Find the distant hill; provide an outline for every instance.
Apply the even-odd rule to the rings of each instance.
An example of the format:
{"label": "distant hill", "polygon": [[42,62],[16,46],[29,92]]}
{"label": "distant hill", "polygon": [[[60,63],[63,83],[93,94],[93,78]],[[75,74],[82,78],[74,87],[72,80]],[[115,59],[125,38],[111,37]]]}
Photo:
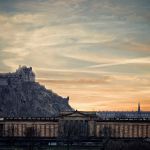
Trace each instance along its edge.
{"label": "distant hill", "polygon": [[60,111],[69,111],[73,110],[68,103],[69,99],[70,98],[63,98],[60,96],[47,89],[43,86],[36,82],[35,81],[35,75],[32,71],[32,67],[28,68],[24,66],[17,69],[15,73],[12,73],[0,74],[0,117],[46,117],[58,115]]}

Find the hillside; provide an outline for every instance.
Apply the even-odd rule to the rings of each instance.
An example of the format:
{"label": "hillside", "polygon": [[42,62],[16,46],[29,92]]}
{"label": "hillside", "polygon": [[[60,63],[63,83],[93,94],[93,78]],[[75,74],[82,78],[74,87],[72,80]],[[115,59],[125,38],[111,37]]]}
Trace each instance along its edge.
{"label": "hillside", "polygon": [[[51,91],[46,89],[45,87],[34,81],[31,82],[29,78],[29,81],[23,81],[15,83],[11,83],[5,84],[8,82],[2,82],[0,84],[0,117],[46,117],[58,115],[60,111],[68,111],[72,110],[68,103],[69,98],[63,98],[60,96]],[[11,78],[10,76],[8,77],[7,75],[7,80]],[[4,81],[4,74],[3,76],[3,81]],[[1,79],[1,74],[0,77]]]}

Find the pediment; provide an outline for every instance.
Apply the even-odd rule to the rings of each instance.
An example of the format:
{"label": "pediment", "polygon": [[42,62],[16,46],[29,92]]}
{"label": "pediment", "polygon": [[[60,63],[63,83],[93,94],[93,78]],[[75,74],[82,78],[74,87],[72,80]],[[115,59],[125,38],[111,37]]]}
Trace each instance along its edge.
{"label": "pediment", "polygon": [[88,117],[88,115],[78,111],[75,111],[71,112],[63,112],[61,116],[64,117],[85,117],[83,118]]}
{"label": "pediment", "polygon": [[87,115],[78,113],[74,113],[72,114],[68,114],[67,117],[87,117],[85,116]]}

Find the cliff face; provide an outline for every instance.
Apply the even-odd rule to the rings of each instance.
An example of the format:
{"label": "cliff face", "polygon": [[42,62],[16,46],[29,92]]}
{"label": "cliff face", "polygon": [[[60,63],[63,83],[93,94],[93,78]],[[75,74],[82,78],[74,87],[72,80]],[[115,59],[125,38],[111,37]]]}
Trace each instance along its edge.
{"label": "cliff face", "polygon": [[0,116],[2,117],[6,116],[7,117],[46,117],[57,115],[60,111],[69,111],[73,109],[68,105],[68,100],[67,98],[63,98],[59,96],[51,91],[42,86],[38,83],[34,82],[25,82],[18,85],[14,86],[7,85],[9,86],[0,86]]}

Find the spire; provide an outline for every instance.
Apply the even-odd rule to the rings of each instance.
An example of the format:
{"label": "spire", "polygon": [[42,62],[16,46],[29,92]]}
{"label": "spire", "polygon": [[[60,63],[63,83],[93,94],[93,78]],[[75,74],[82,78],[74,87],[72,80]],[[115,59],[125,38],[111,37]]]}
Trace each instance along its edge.
{"label": "spire", "polygon": [[140,103],[139,101],[138,103],[138,113],[140,113],[141,112]]}

